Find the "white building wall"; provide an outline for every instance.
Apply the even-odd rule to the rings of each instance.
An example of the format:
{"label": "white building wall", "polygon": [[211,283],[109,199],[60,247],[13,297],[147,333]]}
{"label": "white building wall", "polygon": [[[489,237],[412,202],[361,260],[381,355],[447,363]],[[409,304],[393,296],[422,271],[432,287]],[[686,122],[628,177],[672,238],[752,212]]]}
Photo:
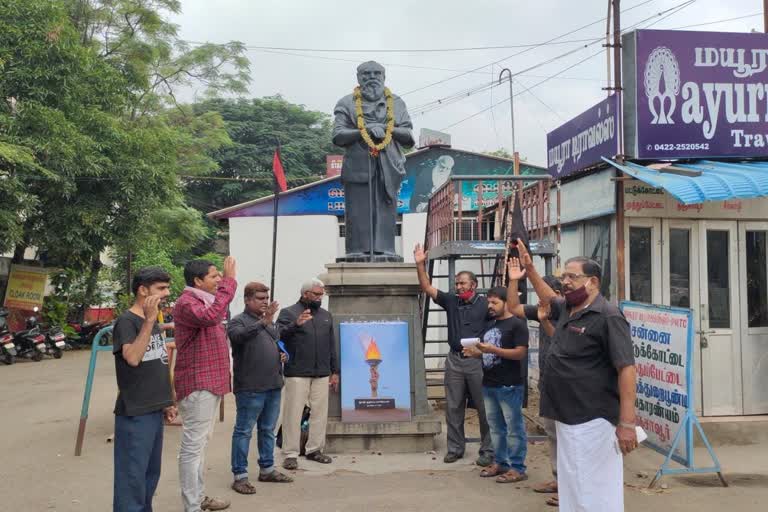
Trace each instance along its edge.
{"label": "white building wall", "polygon": [[401,253],[406,263],[414,263],[413,253],[413,249],[417,243],[424,244],[427,220],[427,213],[402,214],[402,220]]}
{"label": "white building wall", "polygon": [[[336,216],[326,215],[322,216],[281,216],[278,221],[277,256],[275,283],[275,298],[282,307],[289,306],[298,300],[302,283],[325,272],[325,264],[332,262],[339,256],[338,220]],[[273,221],[272,217],[244,217],[229,219],[230,233],[230,254],[236,258],[238,289],[231,308],[233,314],[239,313],[244,307],[242,296],[244,286],[251,281],[259,281],[269,286],[270,282]]]}

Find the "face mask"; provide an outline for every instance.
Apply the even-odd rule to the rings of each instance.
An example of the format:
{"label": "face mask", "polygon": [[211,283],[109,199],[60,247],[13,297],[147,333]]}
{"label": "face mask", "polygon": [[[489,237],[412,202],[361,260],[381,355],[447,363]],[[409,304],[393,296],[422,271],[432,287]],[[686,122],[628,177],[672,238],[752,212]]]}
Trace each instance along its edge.
{"label": "face mask", "polygon": [[321,307],[322,301],[311,301],[307,299],[302,299],[302,304],[306,307],[312,311],[316,311]]}
{"label": "face mask", "polygon": [[471,290],[467,290],[458,294],[458,297],[465,302],[470,300],[473,296],[475,291]]}
{"label": "face mask", "polygon": [[570,292],[564,294],[566,303],[569,307],[573,307],[578,306],[584,303],[588,299],[589,295],[585,285]]}

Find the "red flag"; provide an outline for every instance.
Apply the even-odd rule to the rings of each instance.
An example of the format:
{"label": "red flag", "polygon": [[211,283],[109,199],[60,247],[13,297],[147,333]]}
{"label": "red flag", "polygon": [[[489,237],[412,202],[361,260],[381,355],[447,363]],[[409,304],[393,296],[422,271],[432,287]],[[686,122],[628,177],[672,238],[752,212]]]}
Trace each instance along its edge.
{"label": "red flag", "polygon": [[273,164],[273,171],[276,183],[276,187],[279,188],[279,192],[285,192],[287,189],[287,184],[283,167],[280,158],[280,153],[278,148],[274,153]]}

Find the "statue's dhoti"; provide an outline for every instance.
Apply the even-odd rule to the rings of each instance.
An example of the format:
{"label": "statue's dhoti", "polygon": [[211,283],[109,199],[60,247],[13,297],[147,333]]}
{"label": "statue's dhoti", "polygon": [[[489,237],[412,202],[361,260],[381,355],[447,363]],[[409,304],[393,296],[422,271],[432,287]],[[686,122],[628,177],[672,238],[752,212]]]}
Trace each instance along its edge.
{"label": "statue's dhoti", "polygon": [[397,213],[397,197],[390,197],[385,186],[379,158],[370,158],[370,162],[372,175],[371,186],[367,183],[356,183],[344,182],[346,236],[345,240],[346,256],[340,260],[347,261],[370,261],[371,243],[370,237],[371,214],[371,191],[373,195],[373,245],[374,261],[404,261],[396,254],[395,244]]}

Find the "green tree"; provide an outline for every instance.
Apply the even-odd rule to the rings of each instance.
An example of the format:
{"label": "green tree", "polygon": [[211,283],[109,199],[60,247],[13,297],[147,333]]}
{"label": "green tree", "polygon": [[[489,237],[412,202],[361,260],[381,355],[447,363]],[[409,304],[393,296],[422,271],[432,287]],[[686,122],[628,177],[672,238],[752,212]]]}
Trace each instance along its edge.
{"label": "green tree", "polygon": [[144,239],[142,234],[159,226],[177,226],[183,229],[167,241],[172,251],[193,244],[206,234],[201,217],[185,207],[179,174],[211,172],[218,165],[208,154],[229,142],[221,117],[210,111],[199,115],[175,102],[176,89],[197,82],[211,92],[244,91],[249,69],[240,44],[190,46],[176,38],[176,27],[167,20],[168,13],[179,12],[178,0],[7,0],[0,15],[0,99],[0,160],[0,248],[14,247],[17,260],[27,246],[37,247],[44,263],[89,273],[85,294],[86,303],[96,290],[101,263],[99,256],[107,246],[134,247]]}
{"label": "green tree", "polygon": [[308,110],[302,105],[293,104],[278,95],[259,99],[241,100],[215,99],[192,105],[198,116],[217,111],[226,123],[226,129],[233,143],[213,152],[220,168],[210,175],[219,179],[190,181],[185,192],[189,202],[196,207],[210,211],[271,194],[273,190],[272,160],[277,144],[281,143],[281,155],[289,186],[296,186],[322,178],[325,174],[325,157],[329,154],[338,154],[340,150],[331,143],[332,126],[330,116],[322,112]]}

